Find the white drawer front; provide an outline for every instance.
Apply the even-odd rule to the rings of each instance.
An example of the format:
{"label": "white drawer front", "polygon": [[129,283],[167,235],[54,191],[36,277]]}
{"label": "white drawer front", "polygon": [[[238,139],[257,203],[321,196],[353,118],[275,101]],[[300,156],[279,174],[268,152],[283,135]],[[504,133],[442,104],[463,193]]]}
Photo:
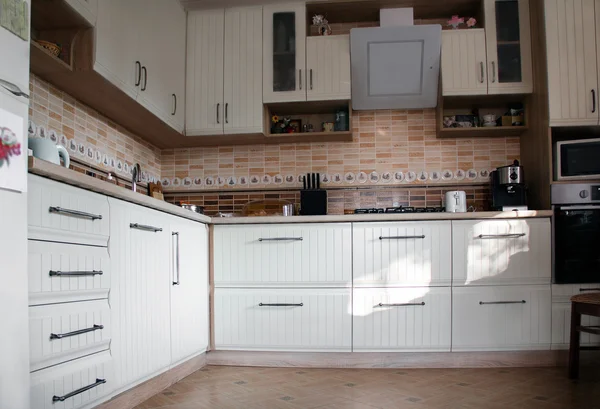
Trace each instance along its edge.
{"label": "white drawer front", "polygon": [[107,300],[97,300],[74,303],[67,303],[30,307],[29,312],[30,358],[30,369],[34,371],[63,362],[108,349],[111,337],[110,316],[110,308]]}
{"label": "white drawer front", "polygon": [[298,224],[276,225],[226,226],[214,226],[214,264],[215,286],[248,287],[304,286],[317,287],[350,286],[352,279],[352,245],[351,224]]}
{"label": "white drawer front", "polygon": [[451,289],[447,287],[414,287],[412,288],[364,289],[355,289],[353,297],[353,351],[424,351],[449,352],[451,345]]}
{"label": "white drawer front", "polygon": [[[106,247],[109,234],[109,208],[107,198],[99,194],[29,174],[28,213],[29,239],[86,244]],[[85,213],[85,215],[74,215],[72,211]],[[49,208],[59,208],[51,212]]]}
{"label": "white drawer front", "polygon": [[[570,344],[571,307],[571,303],[552,303],[552,349],[568,349]],[[583,346],[600,346],[600,338],[599,336],[586,333],[580,333],[580,344]],[[581,325],[586,326],[600,326],[600,318],[587,315],[582,315],[581,321]]]}
{"label": "white drawer front", "polygon": [[451,282],[451,224],[448,220],[439,222],[399,222],[377,223],[353,223],[353,245],[354,285],[363,287],[402,286],[449,286]]}
{"label": "white drawer front", "polygon": [[452,221],[453,256],[453,285],[484,285],[503,284],[507,285],[528,284],[551,284],[551,227],[549,219],[523,219],[517,220],[472,221]]}
{"label": "white drawer front", "polygon": [[[73,301],[107,298],[110,287],[110,279],[111,273],[110,260],[107,248],[29,240],[28,245],[29,304],[34,305]],[[70,273],[94,275],[69,276]]]}
{"label": "white drawer front", "polygon": [[[276,350],[299,351],[335,351],[350,352],[352,339],[351,330],[351,289],[215,289],[215,349],[228,350]],[[289,306],[271,306],[263,304],[294,304]]]}
{"label": "white drawer front", "polygon": [[575,295],[588,293],[595,292],[600,292],[600,283],[590,283],[586,284],[556,284],[552,285],[552,303],[571,303],[570,298]]}
{"label": "white drawer front", "polygon": [[[99,400],[109,394],[114,388],[113,362],[109,352],[102,352],[93,355],[32,373],[31,378],[31,408],[40,409],[76,409],[95,402],[100,404]],[[79,391],[83,388],[94,385],[89,389],[76,394],[61,401],[54,398],[64,398],[68,395]],[[106,383],[100,383],[103,379]]]}
{"label": "white drawer front", "polygon": [[474,286],[453,288],[453,301],[452,314],[453,318],[452,339],[452,345],[453,351],[485,350],[524,350],[529,349],[542,350],[550,348],[551,338],[551,302],[550,285],[527,285],[523,286],[478,287]]}

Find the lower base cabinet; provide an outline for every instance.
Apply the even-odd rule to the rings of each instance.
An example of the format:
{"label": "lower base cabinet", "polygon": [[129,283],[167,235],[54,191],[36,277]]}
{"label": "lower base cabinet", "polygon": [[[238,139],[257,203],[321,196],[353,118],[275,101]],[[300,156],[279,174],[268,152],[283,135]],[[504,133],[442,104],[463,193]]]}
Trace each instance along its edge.
{"label": "lower base cabinet", "polygon": [[214,318],[215,344],[216,349],[226,350],[332,351],[351,352],[352,314],[351,289],[238,289],[216,288],[214,298],[215,314]]}
{"label": "lower base cabinet", "polygon": [[355,289],[353,296],[353,351],[377,351],[410,352],[414,351],[427,352],[451,352],[451,287],[416,287],[407,288]]}
{"label": "lower base cabinet", "polygon": [[[571,306],[570,298],[574,295],[590,292],[596,292],[600,291],[600,284],[557,284],[552,286],[552,349],[558,350],[563,349],[568,349],[570,344]],[[600,336],[585,333],[580,333],[580,346],[600,346]],[[586,326],[600,326],[600,318],[582,314],[581,325]]]}
{"label": "lower base cabinet", "polygon": [[453,287],[452,318],[452,351],[543,350],[551,348],[551,285],[525,285],[521,286],[481,286]]}

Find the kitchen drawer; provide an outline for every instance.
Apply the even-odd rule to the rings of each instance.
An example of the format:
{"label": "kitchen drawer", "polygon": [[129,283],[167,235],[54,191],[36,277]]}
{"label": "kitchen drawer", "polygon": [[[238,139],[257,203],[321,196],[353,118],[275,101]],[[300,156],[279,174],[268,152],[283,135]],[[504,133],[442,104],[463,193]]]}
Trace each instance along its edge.
{"label": "kitchen drawer", "polygon": [[453,288],[452,321],[452,351],[533,350],[545,350],[550,348],[551,340],[551,294],[550,285],[524,285],[522,286],[479,286],[457,287]]}
{"label": "kitchen drawer", "polygon": [[451,267],[451,223],[447,221],[427,222],[353,223],[353,249],[354,287],[417,286],[450,286],[452,274]]}
{"label": "kitchen drawer", "polygon": [[109,348],[111,338],[110,311],[108,300],[101,300],[72,303],[67,303],[30,307],[29,312],[30,358],[31,371],[37,370],[105,350]]}
{"label": "kitchen drawer", "polygon": [[[552,349],[569,349],[570,342],[571,302],[565,303],[560,303],[552,302]],[[581,346],[600,346],[600,336],[586,333],[580,333],[580,342]],[[587,315],[582,315],[581,321],[581,325],[586,326],[600,326],[600,318]]]}
{"label": "kitchen drawer", "polygon": [[215,293],[214,310],[215,344],[216,350],[252,350],[309,351],[331,351],[350,352],[352,339],[351,296],[351,289],[226,289],[216,288]]}
{"label": "kitchen drawer", "polygon": [[107,198],[99,194],[33,175],[28,175],[29,186],[28,199],[28,233],[29,239],[83,244],[99,246],[107,246],[109,231],[109,207]]}
{"label": "kitchen drawer", "polygon": [[214,226],[214,281],[216,287],[289,287],[293,286],[318,287],[350,286],[352,281],[352,246],[351,224],[286,224],[227,226]]}
{"label": "kitchen drawer", "polygon": [[552,303],[570,303],[570,298],[575,295],[593,292],[600,292],[600,283],[588,283],[584,284],[552,284]]}
{"label": "kitchen drawer", "polygon": [[551,284],[551,230],[550,219],[535,219],[468,221],[452,221],[453,260],[453,285],[457,286],[470,285],[488,285]]}
{"label": "kitchen drawer", "polygon": [[110,287],[111,266],[108,248],[29,240],[28,245],[29,304],[35,305],[74,301],[78,301],[107,298]]}
{"label": "kitchen drawer", "polygon": [[386,288],[370,289],[362,288],[354,290],[353,299],[353,351],[417,351],[450,352],[451,346],[451,287],[412,287],[410,288]]}
{"label": "kitchen drawer", "polygon": [[75,409],[95,403],[100,403],[114,388],[114,372],[112,359],[109,352],[107,351],[82,358],[32,373],[31,378],[31,408],[40,409]]}

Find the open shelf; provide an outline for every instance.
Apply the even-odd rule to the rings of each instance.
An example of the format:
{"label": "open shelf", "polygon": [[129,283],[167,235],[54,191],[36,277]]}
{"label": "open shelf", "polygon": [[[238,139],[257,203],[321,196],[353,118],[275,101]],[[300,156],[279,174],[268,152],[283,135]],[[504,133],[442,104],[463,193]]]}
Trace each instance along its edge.
{"label": "open shelf", "polygon": [[498,126],[496,127],[484,127],[462,128],[441,128],[438,133],[438,138],[484,137],[501,137],[520,136],[529,128],[526,126]]}
{"label": "open shelf", "polygon": [[30,46],[30,58],[31,70],[38,75],[42,75],[52,73],[65,73],[72,72],[72,67],[68,64],[48,51],[36,42],[37,41],[32,40]]}

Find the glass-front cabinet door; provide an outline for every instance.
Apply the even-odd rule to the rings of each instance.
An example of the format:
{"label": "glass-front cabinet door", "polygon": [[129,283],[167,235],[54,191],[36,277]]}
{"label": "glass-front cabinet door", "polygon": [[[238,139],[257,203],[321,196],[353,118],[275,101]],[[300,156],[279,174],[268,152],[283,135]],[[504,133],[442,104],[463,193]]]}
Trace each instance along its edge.
{"label": "glass-front cabinet door", "polygon": [[529,0],[485,0],[485,20],[487,51],[488,75],[488,94],[525,93],[529,93],[533,91],[530,23]]}
{"label": "glass-front cabinet door", "polygon": [[263,103],[302,101],[306,101],[306,63],[305,59],[306,53],[306,10],[304,3],[289,3],[263,6],[263,56],[264,60],[263,71]]}

